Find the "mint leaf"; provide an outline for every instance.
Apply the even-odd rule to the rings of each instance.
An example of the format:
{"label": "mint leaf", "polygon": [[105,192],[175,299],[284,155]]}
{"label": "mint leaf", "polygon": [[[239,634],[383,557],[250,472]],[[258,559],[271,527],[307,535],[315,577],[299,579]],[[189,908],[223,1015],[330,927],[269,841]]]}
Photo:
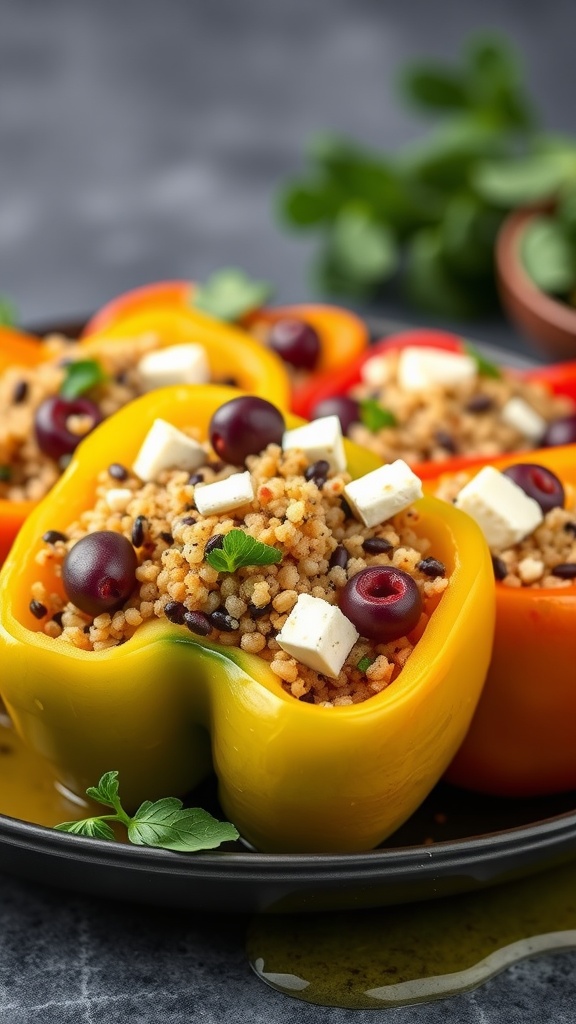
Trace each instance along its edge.
{"label": "mint leaf", "polygon": [[96,787],[89,787],[86,791],[86,795],[95,802],[117,809],[120,805],[119,796],[119,792],[118,771],[111,771],[104,774],[99,781]]}
{"label": "mint leaf", "polygon": [[535,218],[525,226],[521,241],[521,255],[526,271],[537,286],[546,292],[560,295],[571,290],[576,281],[576,260],[572,244],[563,225],[550,217],[541,216]]}
{"label": "mint leaf", "polygon": [[96,817],[77,821],[66,822],[55,826],[56,830],[84,836],[106,840],[115,840],[115,836],[113,830],[102,818]]}
{"label": "mint leaf", "polygon": [[346,205],[339,213],[335,221],[330,241],[332,257],[345,275],[365,285],[371,285],[375,282],[389,278],[396,269],[398,262],[398,255],[395,235],[388,226],[377,222],[371,212],[361,203],[353,202]]}
{"label": "mint leaf", "polygon": [[210,565],[218,571],[231,573],[244,566],[268,565],[279,563],[282,559],[282,552],[274,547],[256,540],[242,530],[233,528],[224,538],[222,547],[208,552],[206,559]]}
{"label": "mint leaf", "polygon": [[143,803],[134,816],[128,829],[128,837],[132,843],[184,852],[194,852],[217,847],[223,842],[237,839],[239,834],[233,825],[227,822],[220,822],[204,810],[197,808],[183,808],[182,801],[175,798],[164,798],[153,802],[147,801]]}
{"label": "mint leaf", "polygon": [[250,279],[242,270],[235,268],[226,268],[215,273],[202,285],[198,287],[193,296],[193,306],[220,319],[233,322],[238,320],[246,314],[260,307],[270,298],[274,289],[269,283]]}
{"label": "mint leaf", "polygon": [[497,379],[502,378],[502,373],[499,367],[484,356],[471,342],[464,341],[464,349],[467,354],[475,360],[478,374],[481,376]]}
{"label": "mint leaf", "polygon": [[509,160],[479,163],[472,176],[472,183],[479,194],[487,201],[497,206],[506,207],[536,203],[554,197],[567,179],[570,173],[574,174],[574,167],[567,164],[566,159],[555,153],[544,153]]}
{"label": "mint leaf", "polygon": [[393,413],[389,410],[381,406],[375,399],[367,398],[359,402],[359,406],[360,420],[367,429],[374,433],[386,427],[393,427],[397,425],[397,420]]}
{"label": "mint leaf", "polygon": [[5,296],[0,294],[0,326],[13,327],[17,322],[18,315],[15,305]]}
{"label": "mint leaf", "polygon": [[6,482],[10,481],[11,477],[11,470],[10,466],[4,465],[0,465],[0,482]]}
{"label": "mint leaf", "polygon": [[423,63],[409,66],[404,72],[400,80],[400,86],[406,98],[423,110],[446,110],[450,111],[466,109],[470,104],[470,100],[466,86],[461,73],[440,65]]}
{"label": "mint leaf", "polygon": [[60,393],[64,398],[74,399],[107,380],[107,376],[98,362],[94,360],[78,360],[70,362],[65,368],[65,376],[60,388]]}
{"label": "mint leaf", "polygon": [[358,661],[357,668],[361,673],[366,673],[367,669],[372,665],[375,659],[367,656],[365,656]]}

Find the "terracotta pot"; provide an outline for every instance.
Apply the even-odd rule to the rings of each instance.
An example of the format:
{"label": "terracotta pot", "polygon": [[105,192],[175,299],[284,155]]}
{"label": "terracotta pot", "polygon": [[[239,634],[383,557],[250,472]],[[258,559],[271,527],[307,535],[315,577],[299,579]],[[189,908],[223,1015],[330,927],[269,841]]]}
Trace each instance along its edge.
{"label": "terracotta pot", "polygon": [[518,210],[508,216],[501,226],[496,245],[496,264],[498,285],[502,303],[507,313],[521,331],[531,338],[537,347],[547,356],[554,359],[572,359],[576,354],[576,309],[550,296],[538,288],[525,270],[521,260],[520,249],[522,235],[527,225],[540,211],[533,208]]}

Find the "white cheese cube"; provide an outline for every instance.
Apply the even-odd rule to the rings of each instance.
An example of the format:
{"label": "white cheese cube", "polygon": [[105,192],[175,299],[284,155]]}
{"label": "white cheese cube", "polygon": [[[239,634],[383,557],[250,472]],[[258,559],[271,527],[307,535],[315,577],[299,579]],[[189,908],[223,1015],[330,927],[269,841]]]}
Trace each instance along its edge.
{"label": "white cheese cube", "polygon": [[116,512],[122,512],[126,511],[127,507],[133,496],[133,492],[127,488],[112,488],[105,493],[105,501],[111,511]]}
{"label": "white cheese cube", "polygon": [[355,627],[337,606],[330,605],[324,600],[305,594],[300,594],[294,607],[276,639],[282,649],[308,667],[331,678],[337,677],[348,655],[360,635]]}
{"label": "white cheese cube", "polygon": [[192,471],[207,462],[207,456],[202,446],[166,421],[161,419],[156,419],[148,433],[133,464],[133,471],[143,482],[156,480],[163,469],[174,468]]}
{"label": "white cheese cube", "polygon": [[398,383],[403,390],[410,392],[426,391],[430,387],[442,386],[449,387],[474,379],[477,375],[477,363],[472,357],[464,353],[456,353],[427,347],[409,346],[401,351],[398,364]]}
{"label": "white cheese cube", "polygon": [[378,355],[367,360],[362,366],[360,372],[362,381],[369,386],[377,388],[386,384],[390,378],[390,365],[388,360],[382,355]]}
{"label": "white cheese cube", "polygon": [[163,348],[147,353],[140,359],[137,368],[141,383],[146,392],[160,387],[178,384],[202,384],[210,381],[210,368],[206,352],[203,346],[191,343],[186,343]]}
{"label": "white cheese cube", "polygon": [[478,524],[483,532],[489,547],[493,550],[504,550],[517,543],[533,532],[543,520],[543,513],[538,503],[527,494],[509,478],[490,466],[486,466],[471,480],[462,489],[455,500],[456,507],[470,515]]}
{"label": "white cheese cube", "polygon": [[509,400],[503,407],[501,411],[501,419],[508,425],[533,442],[539,441],[546,429],[548,423],[525,401],[517,396]]}
{"label": "white cheese cube", "polygon": [[367,527],[378,525],[409,506],[423,494],[421,480],[402,459],[381,467],[347,484],[344,489],[344,495],[356,517]]}
{"label": "white cheese cube", "polygon": [[236,473],[220,481],[195,487],[194,498],[198,511],[205,516],[217,515],[234,509],[252,501],[255,497],[250,473],[247,471],[242,473]]}
{"label": "white cheese cube", "polygon": [[286,431],[283,436],[282,444],[283,450],[300,449],[307,455],[311,463],[321,460],[327,460],[332,470],[339,471],[345,470],[347,465],[340,422],[338,416],[333,415],[314,420],[303,426]]}

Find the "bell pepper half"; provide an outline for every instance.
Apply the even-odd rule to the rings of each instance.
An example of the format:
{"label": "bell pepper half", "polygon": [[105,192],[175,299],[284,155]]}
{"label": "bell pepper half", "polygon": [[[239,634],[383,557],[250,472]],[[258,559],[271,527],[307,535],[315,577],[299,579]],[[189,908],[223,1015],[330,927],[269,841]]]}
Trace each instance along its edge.
{"label": "bell pepper half", "polygon": [[[310,324],[316,331],[320,340],[321,350],[318,366],[311,377],[315,380],[318,374],[330,373],[346,366],[362,354],[369,343],[369,332],[363,320],[354,313],[344,308],[326,304],[307,303],[303,304],[259,308],[242,317],[240,325],[250,331],[286,318],[300,319]],[[124,293],[109,302],[94,314],[85,327],[84,337],[116,327],[119,323],[136,313],[153,315],[157,307],[173,306],[201,315],[193,304],[195,285],[192,281],[178,280],[151,283]],[[297,410],[302,384],[294,388],[292,404]]]}
{"label": "bell pepper half", "polygon": [[[564,588],[510,588],[496,581],[496,625],[493,652],[485,686],[469,731],[446,775],[447,780],[462,787],[494,795],[520,797],[541,795],[576,789],[576,583]],[[576,445],[540,450],[495,461],[493,465],[500,469],[526,460],[547,467],[566,484],[576,489]],[[434,494],[437,481],[428,481],[425,490]]]}
{"label": "bell pepper half", "polygon": [[[190,342],[202,345],[206,351],[212,373],[216,376],[230,376],[244,389],[283,406],[287,403],[290,390],[289,379],[283,363],[276,355],[258,343],[245,332],[231,325],[215,320],[199,312],[195,313],[169,306],[158,306],[148,313],[138,313],[109,328],[104,332],[86,337],[80,343],[85,358],[96,357],[97,353],[108,345],[113,345],[120,339],[134,338],[150,333],[158,334],[162,347]],[[0,373],[10,365],[34,366],[50,357],[39,343],[39,339],[8,328],[0,328]],[[5,557],[20,527],[36,503],[32,501],[10,501],[0,498],[0,565]]]}
{"label": "bell pepper half", "polygon": [[[44,635],[30,611],[30,586],[39,578],[54,590],[53,573],[33,561],[47,529],[63,529],[94,501],[96,474],[114,460],[130,466],[154,419],[162,417],[179,427],[192,424],[205,433],[214,410],[239,392],[224,387],[172,387],[150,393],[120,410],[82,441],[62,478],[24,524],[0,575],[0,691],[16,727],[27,743],[54,764],[64,785],[80,794],[106,770],[119,770],[127,805],[166,794],[183,794],[214,770],[218,778],[221,807],[249,842],[266,851],[353,852],[371,849],[409,817],[446,769],[467,730],[483,684],[492,642],[494,598],[490,557],[478,527],[467,516],[433,498],[421,498],[419,530],[431,538],[434,555],[445,562],[451,581],[411,656],[394,683],[366,703],[328,709],[300,702],[286,693],[265,659],[202,640],[165,619],[145,622],[124,645],[98,652],[86,652]],[[373,455],[347,442],[350,473],[360,476],[380,464]],[[288,415],[289,427],[301,422]]]}
{"label": "bell pepper half", "polygon": [[[392,335],[376,343],[349,364],[309,382],[299,390],[293,401],[293,408],[297,414],[310,418],[316,405],[327,398],[348,393],[351,388],[361,382],[361,369],[364,363],[380,353],[384,354],[410,346],[432,347],[447,351],[465,352],[465,340],[451,333],[433,329],[414,329]],[[527,381],[542,382],[552,393],[569,396],[576,401],[576,361],[535,367],[528,370],[504,369],[509,374]],[[442,461],[441,471],[457,472],[470,466],[483,464],[492,460],[482,456],[453,456]],[[439,462],[420,462],[411,468],[423,479],[434,478],[439,474]]]}

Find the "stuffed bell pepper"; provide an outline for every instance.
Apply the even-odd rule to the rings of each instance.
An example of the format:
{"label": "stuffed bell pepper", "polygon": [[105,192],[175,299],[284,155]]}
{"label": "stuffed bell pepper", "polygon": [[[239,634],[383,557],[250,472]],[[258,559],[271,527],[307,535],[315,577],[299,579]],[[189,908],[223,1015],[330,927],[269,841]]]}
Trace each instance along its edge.
{"label": "stuffed bell pepper", "polygon": [[55,765],[63,784],[80,794],[107,770],[119,770],[127,803],[186,792],[214,769],[223,810],[252,845],[267,851],[354,852],[372,848],[410,816],[445,770],[466,733],[482,687],[491,649],[494,607],[492,568],[482,533],[470,518],[435,498],[421,498],[421,482],[401,460],[384,468],[374,456],[343,440],[336,416],[306,426],[262,399],[223,387],[181,387],[156,390],[122,409],[81,442],[62,478],[24,524],[0,575],[1,694],[17,729],[26,741]]}
{"label": "stuffed bell pepper", "polygon": [[473,516],[482,527],[492,552],[496,597],[496,627],[493,653],[483,694],[470,729],[448,773],[447,779],[470,789],[502,796],[532,796],[576,789],[576,445],[530,452],[529,461],[517,455],[478,471],[444,476],[437,482],[430,481],[427,487]]}
{"label": "stuffed bell pepper", "polygon": [[384,462],[403,457],[423,479],[437,475],[440,463],[447,471],[492,460],[509,452],[529,450],[541,446],[576,442],[576,361],[523,371],[502,368],[487,360],[480,352],[453,334],[437,330],[417,329],[396,334],[382,341],[337,373],[327,374],[300,392],[294,410],[309,419],[335,412],[340,417],[343,428],[351,439],[377,454]]}
{"label": "stuffed bell pepper", "polygon": [[159,310],[152,316],[137,315],[124,321],[121,328],[114,328],[76,344],[60,336],[49,336],[43,342],[15,330],[0,328],[0,546],[0,562],[4,558],[20,526],[36,502],[52,487],[80,440],[102,420],[139,395],[157,387],[175,383],[230,382],[284,405],[289,395],[289,382],[282,361],[241,330],[198,313],[193,316],[183,309]]}
{"label": "stuffed bell pepper", "polygon": [[124,293],[105,305],[91,318],[84,332],[86,336],[98,331],[113,329],[133,314],[152,315],[160,308],[185,309],[189,312],[235,323],[243,328],[282,359],[290,375],[294,407],[301,389],[321,375],[339,370],[358,358],[365,350],[369,341],[369,332],[363,320],[352,311],[332,305],[313,303],[279,306],[264,305],[273,290],[266,283],[252,281],[240,271],[231,269],[217,272],[203,285],[184,280],[156,282]]}

